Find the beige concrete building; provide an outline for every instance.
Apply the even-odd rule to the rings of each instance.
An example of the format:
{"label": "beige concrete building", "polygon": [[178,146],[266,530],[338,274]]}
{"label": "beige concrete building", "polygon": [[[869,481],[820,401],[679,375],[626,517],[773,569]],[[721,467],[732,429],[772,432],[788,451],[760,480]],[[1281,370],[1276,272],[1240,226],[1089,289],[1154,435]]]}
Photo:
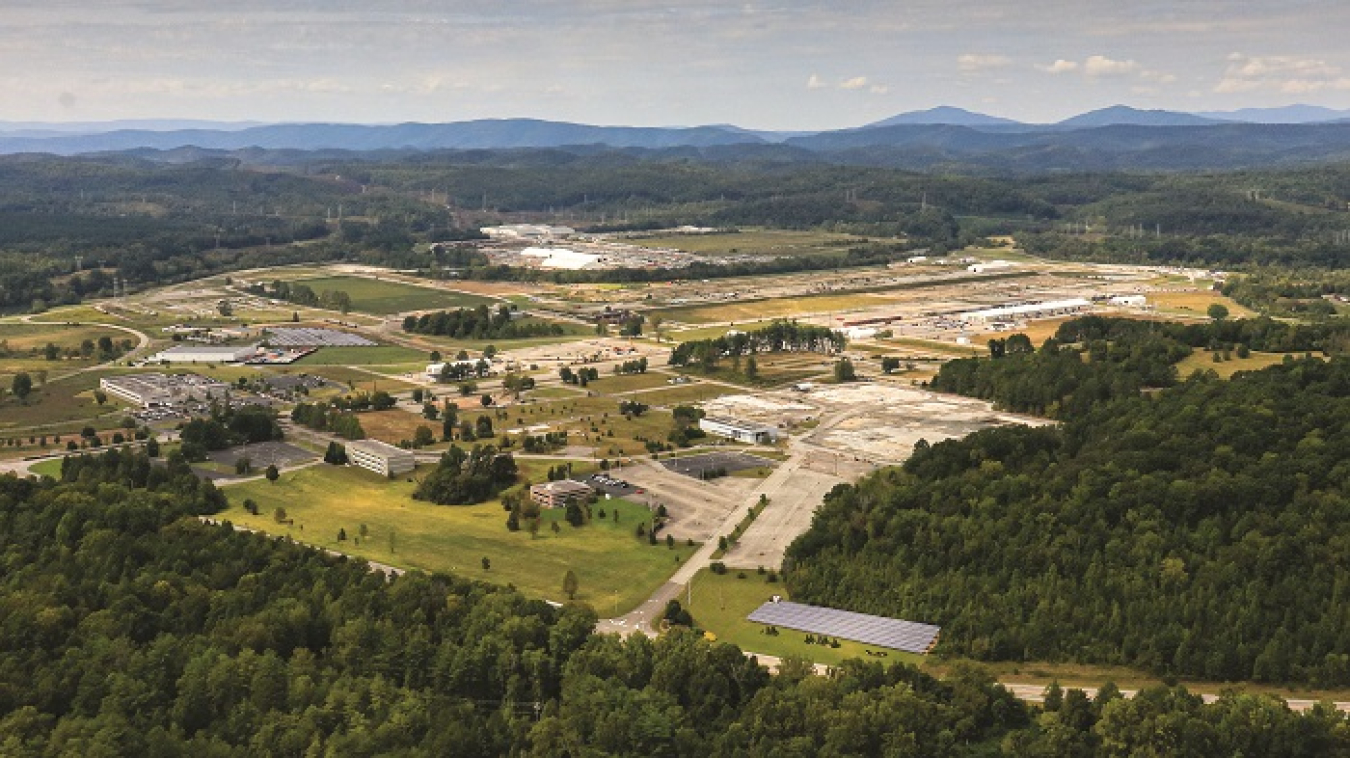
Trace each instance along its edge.
{"label": "beige concrete building", "polygon": [[383,476],[394,476],[412,471],[416,467],[414,453],[376,440],[360,440],[346,443],[346,449],[350,463],[375,472]]}

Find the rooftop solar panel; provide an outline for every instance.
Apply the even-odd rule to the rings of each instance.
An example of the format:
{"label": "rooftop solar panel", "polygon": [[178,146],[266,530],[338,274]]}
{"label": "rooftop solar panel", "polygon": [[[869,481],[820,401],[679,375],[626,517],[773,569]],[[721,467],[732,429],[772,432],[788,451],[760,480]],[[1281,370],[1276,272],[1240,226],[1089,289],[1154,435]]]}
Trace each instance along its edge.
{"label": "rooftop solar panel", "polygon": [[778,626],[814,634],[820,634],[915,653],[926,653],[936,640],[940,630],[939,626],[784,601],[765,603],[748,616],[748,620],[767,625]]}

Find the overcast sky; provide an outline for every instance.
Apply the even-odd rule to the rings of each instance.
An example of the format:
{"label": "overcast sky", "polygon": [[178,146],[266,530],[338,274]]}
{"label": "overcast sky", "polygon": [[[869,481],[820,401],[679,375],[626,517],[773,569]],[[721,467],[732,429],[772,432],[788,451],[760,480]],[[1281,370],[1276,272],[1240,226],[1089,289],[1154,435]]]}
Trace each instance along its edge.
{"label": "overcast sky", "polygon": [[726,123],[765,129],[819,129],[855,126],[906,111],[947,104],[1028,121],[1050,121],[1119,102],[1150,109],[1204,110],[1303,103],[1350,108],[1350,46],[1344,43],[1350,12],[1348,0],[947,0],[730,3],[634,0],[394,0],[0,0],[0,121],[78,121],[135,118],[196,118],[217,120],[387,122],[532,117],[600,124],[671,125]]}

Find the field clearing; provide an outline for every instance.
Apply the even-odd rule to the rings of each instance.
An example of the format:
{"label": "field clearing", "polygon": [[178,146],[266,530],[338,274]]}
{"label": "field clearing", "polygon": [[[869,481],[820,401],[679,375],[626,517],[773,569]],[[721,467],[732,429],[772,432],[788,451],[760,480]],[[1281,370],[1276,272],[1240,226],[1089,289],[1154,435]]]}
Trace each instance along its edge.
{"label": "field clearing", "polygon": [[[571,568],[580,580],[576,600],[593,604],[601,613],[624,612],[637,606],[653,592],[695,548],[651,546],[634,535],[636,525],[651,518],[646,506],[624,501],[602,501],[594,506],[596,519],[577,529],[564,522],[562,509],[545,510],[537,537],[532,538],[527,531],[509,532],[505,526],[506,515],[497,501],[471,506],[438,506],[410,499],[415,485],[406,481],[391,481],[354,467],[317,466],[283,475],[275,484],[260,480],[224,488],[231,505],[221,516],[247,527],[396,566],[453,573],[498,584],[513,584],[527,595],[557,601],[567,600],[561,589],[564,574]],[[276,507],[284,507],[295,525],[277,524],[272,515]],[[251,516],[241,507],[245,497],[257,501],[261,516]],[[357,540],[361,524],[368,527],[368,538]],[[338,529],[345,529],[349,539],[337,541]],[[485,556],[492,564],[488,571],[480,565]],[[601,507],[610,515],[604,519],[597,518]],[[552,532],[554,522],[560,522],[561,532]],[[416,472],[420,476],[431,470],[426,466]],[[612,515],[616,507],[620,515],[616,524]]]}
{"label": "field clearing", "polygon": [[401,441],[413,439],[417,427],[424,426],[430,428],[436,440],[441,440],[442,422],[439,417],[434,421],[427,420],[421,414],[395,408],[381,411],[370,411],[356,414],[367,437],[396,445]]}
{"label": "field clearing", "polygon": [[1014,329],[1002,331],[992,331],[975,333],[970,336],[972,346],[979,348],[987,348],[987,344],[990,339],[1004,339],[1014,334],[1025,334],[1037,348],[1046,340],[1052,337],[1062,324],[1077,316],[1066,317],[1031,321],[1025,325]]}
{"label": "field clearing", "polygon": [[110,397],[102,407],[94,400],[92,390],[97,387],[99,378],[111,373],[92,371],[78,374],[60,381],[53,381],[39,387],[37,381],[25,403],[11,396],[0,402],[0,434],[14,430],[36,428],[37,435],[77,431],[86,424],[100,429],[116,427],[125,416],[126,404]]}
{"label": "field clearing", "polygon": [[382,315],[425,309],[449,309],[499,303],[498,299],[478,295],[421,287],[390,281],[351,276],[331,276],[293,280],[294,284],[303,284],[319,295],[324,291],[344,291],[350,296],[353,310]]}
{"label": "field clearing", "polygon": [[[87,339],[96,343],[100,337],[108,337],[115,343],[130,339],[133,345],[138,341],[132,334],[118,330],[103,328],[93,325],[52,325],[17,323],[0,323],[0,340],[7,342],[10,350],[17,351],[36,350],[40,352],[48,342],[63,350],[67,348],[78,348],[83,340]],[[0,358],[0,364],[9,359]]]}
{"label": "field clearing", "polygon": [[572,389],[564,387],[542,387],[537,389],[527,391],[524,396],[527,399],[543,400],[562,399],[567,399],[580,397],[584,397],[585,390],[576,389]]}
{"label": "field clearing", "polygon": [[848,295],[824,295],[722,303],[671,308],[657,311],[668,321],[696,324],[729,323],[749,329],[758,324],[767,325],[772,319],[857,310],[885,303],[885,298],[868,297],[869,293],[857,293]]}
{"label": "field clearing", "polygon": [[1169,314],[1187,316],[1197,318],[1208,319],[1206,312],[1209,306],[1218,303],[1229,309],[1229,318],[1254,318],[1259,315],[1220,293],[1208,290],[1196,290],[1194,291],[1156,292],[1147,293],[1150,304],[1155,306],[1159,314]]}
{"label": "field clearing", "polygon": [[1263,353],[1252,351],[1247,359],[1238,358],[1234,353],[1228,361],[1213,362],[1214,353],[1197,348],[1191,355],[1176,364],[1179,376],[1184,379],[1196,371],[1214,371],[1220,378],[1229,379],[1234,374],[1240,371],[1258,370],[1282,363],[1287,354],[1297,358],[1302,354]]}
{"label": "field clearing", "polygon": [[[343,365],[341,366],[405,364],[415,363],[425,358],[423,352],[404,347],[392,345],[380,345],[360,347],[324,347],[289,365],[302,366]],[[421,368],[425,368],[426,363],[421,363]]]}
{"label": "field clearing", "polygon": [[795,256],[845,252],[851,246],[870,243],[869,238],[825,232],[764,229],[749,229],[731,233],[676,235],[634,238],[627,241],[639,246],[653,248],[670,248],[708,256],[751,255]]}
{"label": "field clearing", "polygon": [[362,370],[339,366],[298,366],[294,366],[276,373],[286,375],[309,374],[350,385],[357,391],[372,392],[380,388],[391,393],[411,389],[416,385],[393,378],[383,378]]}
{"label": "field clearing", "polygon": [[695,380],[694,383],[644,393],[639,396],[642,402],[655,406],[664,406],[669,407],[700,402],[724,395],[736,393],[736,389],[720,385]]}
{"label": "field clearing", "polygon": [[677,330],[679,331],[663,331],[663,341],[675,343],[708,339],[713,339],[724,336],[729,328],[725,326],[714,326]]}
{"label": "field clearing", "polygon": [[[920,664],[926,657],[889,649],[885,658],[867,656],[865,650],[881,651],[883,648],[840,639],[841,646],[837,648],[805,642],[805,633],[783,628],[778,635],[763,634],[765,626],[745,619],[749,614],[777,593],[787,599],[788,594],[782,583],[767,583],[765,577],[752,570],[741,572],[730,568],[726,574],[718,575],[704,568],[691,581],[692,604],[688,606],[697,626],[714,633],[719,641],[735,644],[746,651],[781,657],[793,656],[828,665],[834,665],[851,658],[883,661],[888,664],[897,663]],[[745,573],[745,579],[737,578],[739,573]]]}
{"label": "field clearing", "polygon": [[889,348],[893,346],[897,350],[890,350],[887,354],[896,354],[901,348],[906,348],[916,351],[919,357],[932,355],[943,358],[980,356],[987,354],[987,347],[973,345],[958,345],[953,343],[905,337],[887,338],[877,342]]}
{"label": "field clearing", "polygon": [[[597,390],[606,394],[617,394],[666,386],[673,375],[662,372],[649,372],[648,373],[619,375],[601,373],[601,379],[589,382],[587,389]],[[634,399],[641,400],[640,396]]]}

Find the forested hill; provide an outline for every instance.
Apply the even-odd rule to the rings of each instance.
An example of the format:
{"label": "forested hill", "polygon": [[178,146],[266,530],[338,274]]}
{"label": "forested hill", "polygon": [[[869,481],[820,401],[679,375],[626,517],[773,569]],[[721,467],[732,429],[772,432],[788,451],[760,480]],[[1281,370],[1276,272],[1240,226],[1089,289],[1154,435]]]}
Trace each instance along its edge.
{"label": "forested hill", "polygon": [[[1137,666],[1151,671],[1224,680],[1295,681],[1350,687],[1350,393],[1350,358],[1303,359],[1222,381],[1199,374],[1165,390],[1142,394],[1127,381],[1122,395],[1100,386],[1102,401],[1077,404],[1066,391],[1061,426],[997,428],[917,450],[907,463],[831,492],[808,532],[789,548],[786,577],[794,599],[941,624],[943,650],[984,659],[1069,660]],[[1044,381],[1037,356],[984,362],[1008,365],[993,386]]]}
{"label": "forested hill", "polygon": [[168,757],[190,755],[212,758],[563,756],[959,756],[1102,754],[1302,756],[1344,754],[1350,747],[1345,715],[1328,709],[1301,716],[1265,696],[1231,695],[1210,706],[1181,689],[1155,688],[1126,701],[1110,686],[1091,701],[1078,691],[1052,695],[1043,715],[1014,699],[978,668],[957,664],[941,682],[906,666],[851,661],[830,678],[810,676],[805,663],[789,661],[774,678],[735,648],[678,630],[658,640],[594,635],[595,613],[585,606],[553,607],[506,589],[450,577],[410,574],[388,581],[364,565],[293,544],[199,522],[192,515],[221,507],[219,492],[194,478],[178,456],[162,467],[143,457],[112,451],[65,465],[62,482],[0,476],[0,754],[7,758]]}

